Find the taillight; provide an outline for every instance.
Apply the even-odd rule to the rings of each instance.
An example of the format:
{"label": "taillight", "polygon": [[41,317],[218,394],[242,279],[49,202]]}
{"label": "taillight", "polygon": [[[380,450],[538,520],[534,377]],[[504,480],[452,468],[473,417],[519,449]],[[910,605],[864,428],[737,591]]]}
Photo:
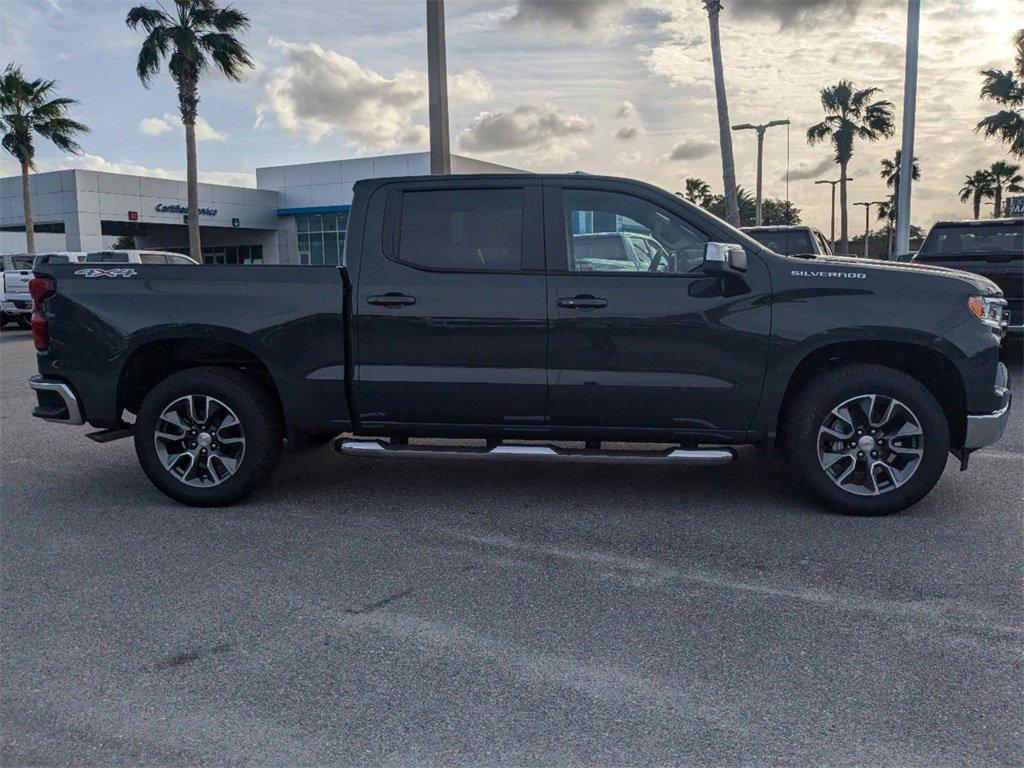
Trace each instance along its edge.
{"label": "taillight", "polygon": [[55,293],[55,284],[52,278],[46,277],[34,277],[29,282],[29,291],[34,303],[31,324],[35,348],[41,352],[46,351],[49,346],[49,336],[47,320],[42,310],[41,302]]}

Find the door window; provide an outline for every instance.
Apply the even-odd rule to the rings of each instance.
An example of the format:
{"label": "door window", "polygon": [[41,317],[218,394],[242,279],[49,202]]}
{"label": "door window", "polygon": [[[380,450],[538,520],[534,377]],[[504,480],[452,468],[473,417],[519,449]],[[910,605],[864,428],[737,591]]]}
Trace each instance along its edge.
{"label": "door window", "polygon": [[658,275],[689,274],[701,267],[708,238],[674,214],[655,204],[631,195],[592,190],[564,190],[563,199],[567,237],[567,267],[569,272],[608,272]]}
{"label": "door window", "polygon": [[402,194],[399,230],[398,261],[430,270],[503,272],[520,270],[522,266],[523,189],[491,189],[449,190],[409,191]]}

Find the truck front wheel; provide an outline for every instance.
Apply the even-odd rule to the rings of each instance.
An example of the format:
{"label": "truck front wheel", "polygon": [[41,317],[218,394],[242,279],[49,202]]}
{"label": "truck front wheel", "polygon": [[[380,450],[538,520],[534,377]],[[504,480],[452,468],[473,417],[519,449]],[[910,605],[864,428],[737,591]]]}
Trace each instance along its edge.
{"label": "truck front wheel", "polygon": [[810,382],[798,395],[790,410],[786,428],[786,458],[794,477],[833,510],[849,514],[880,515],[895,513],[919,501],[933,488],[945,468],[950,442],[947,420],[936,398],[917,380],[901,372],[878,365],[851,365],[825,372]]}
{"label": "truck front wheel", "polygon": [[134,443],[140,464],[153,484],[172,499],[194,506],[225,506],[238,501],[254,491],[272,472],[281,451],[282,431],[277,407],[263,386],[241,373],[227,368],[204,367],[186,370],[172,375],[155,386],[143,400],[134,428]]}

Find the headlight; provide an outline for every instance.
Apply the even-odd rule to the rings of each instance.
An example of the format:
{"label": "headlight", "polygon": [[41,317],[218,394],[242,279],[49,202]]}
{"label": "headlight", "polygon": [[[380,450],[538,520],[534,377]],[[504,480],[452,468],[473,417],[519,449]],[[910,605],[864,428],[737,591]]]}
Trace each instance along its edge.
{"label": "headlight", "polygon": [[1003,315],[1007,302],[1002,298],[973,296],[968,299],[968,307],[971,313],[985,324],[998,328],[1002,327]]}

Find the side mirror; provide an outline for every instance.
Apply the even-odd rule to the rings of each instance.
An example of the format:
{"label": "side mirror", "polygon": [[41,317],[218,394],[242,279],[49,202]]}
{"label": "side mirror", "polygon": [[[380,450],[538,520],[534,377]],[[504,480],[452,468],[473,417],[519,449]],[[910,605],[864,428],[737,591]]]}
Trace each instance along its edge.
{"label": "side mirror", "polygon": [[709,242],[706,246],[702,268],[704,272],[711,274],[740,274],[747,271],[747,258],[745,249],[739,245],[715,242]]}

